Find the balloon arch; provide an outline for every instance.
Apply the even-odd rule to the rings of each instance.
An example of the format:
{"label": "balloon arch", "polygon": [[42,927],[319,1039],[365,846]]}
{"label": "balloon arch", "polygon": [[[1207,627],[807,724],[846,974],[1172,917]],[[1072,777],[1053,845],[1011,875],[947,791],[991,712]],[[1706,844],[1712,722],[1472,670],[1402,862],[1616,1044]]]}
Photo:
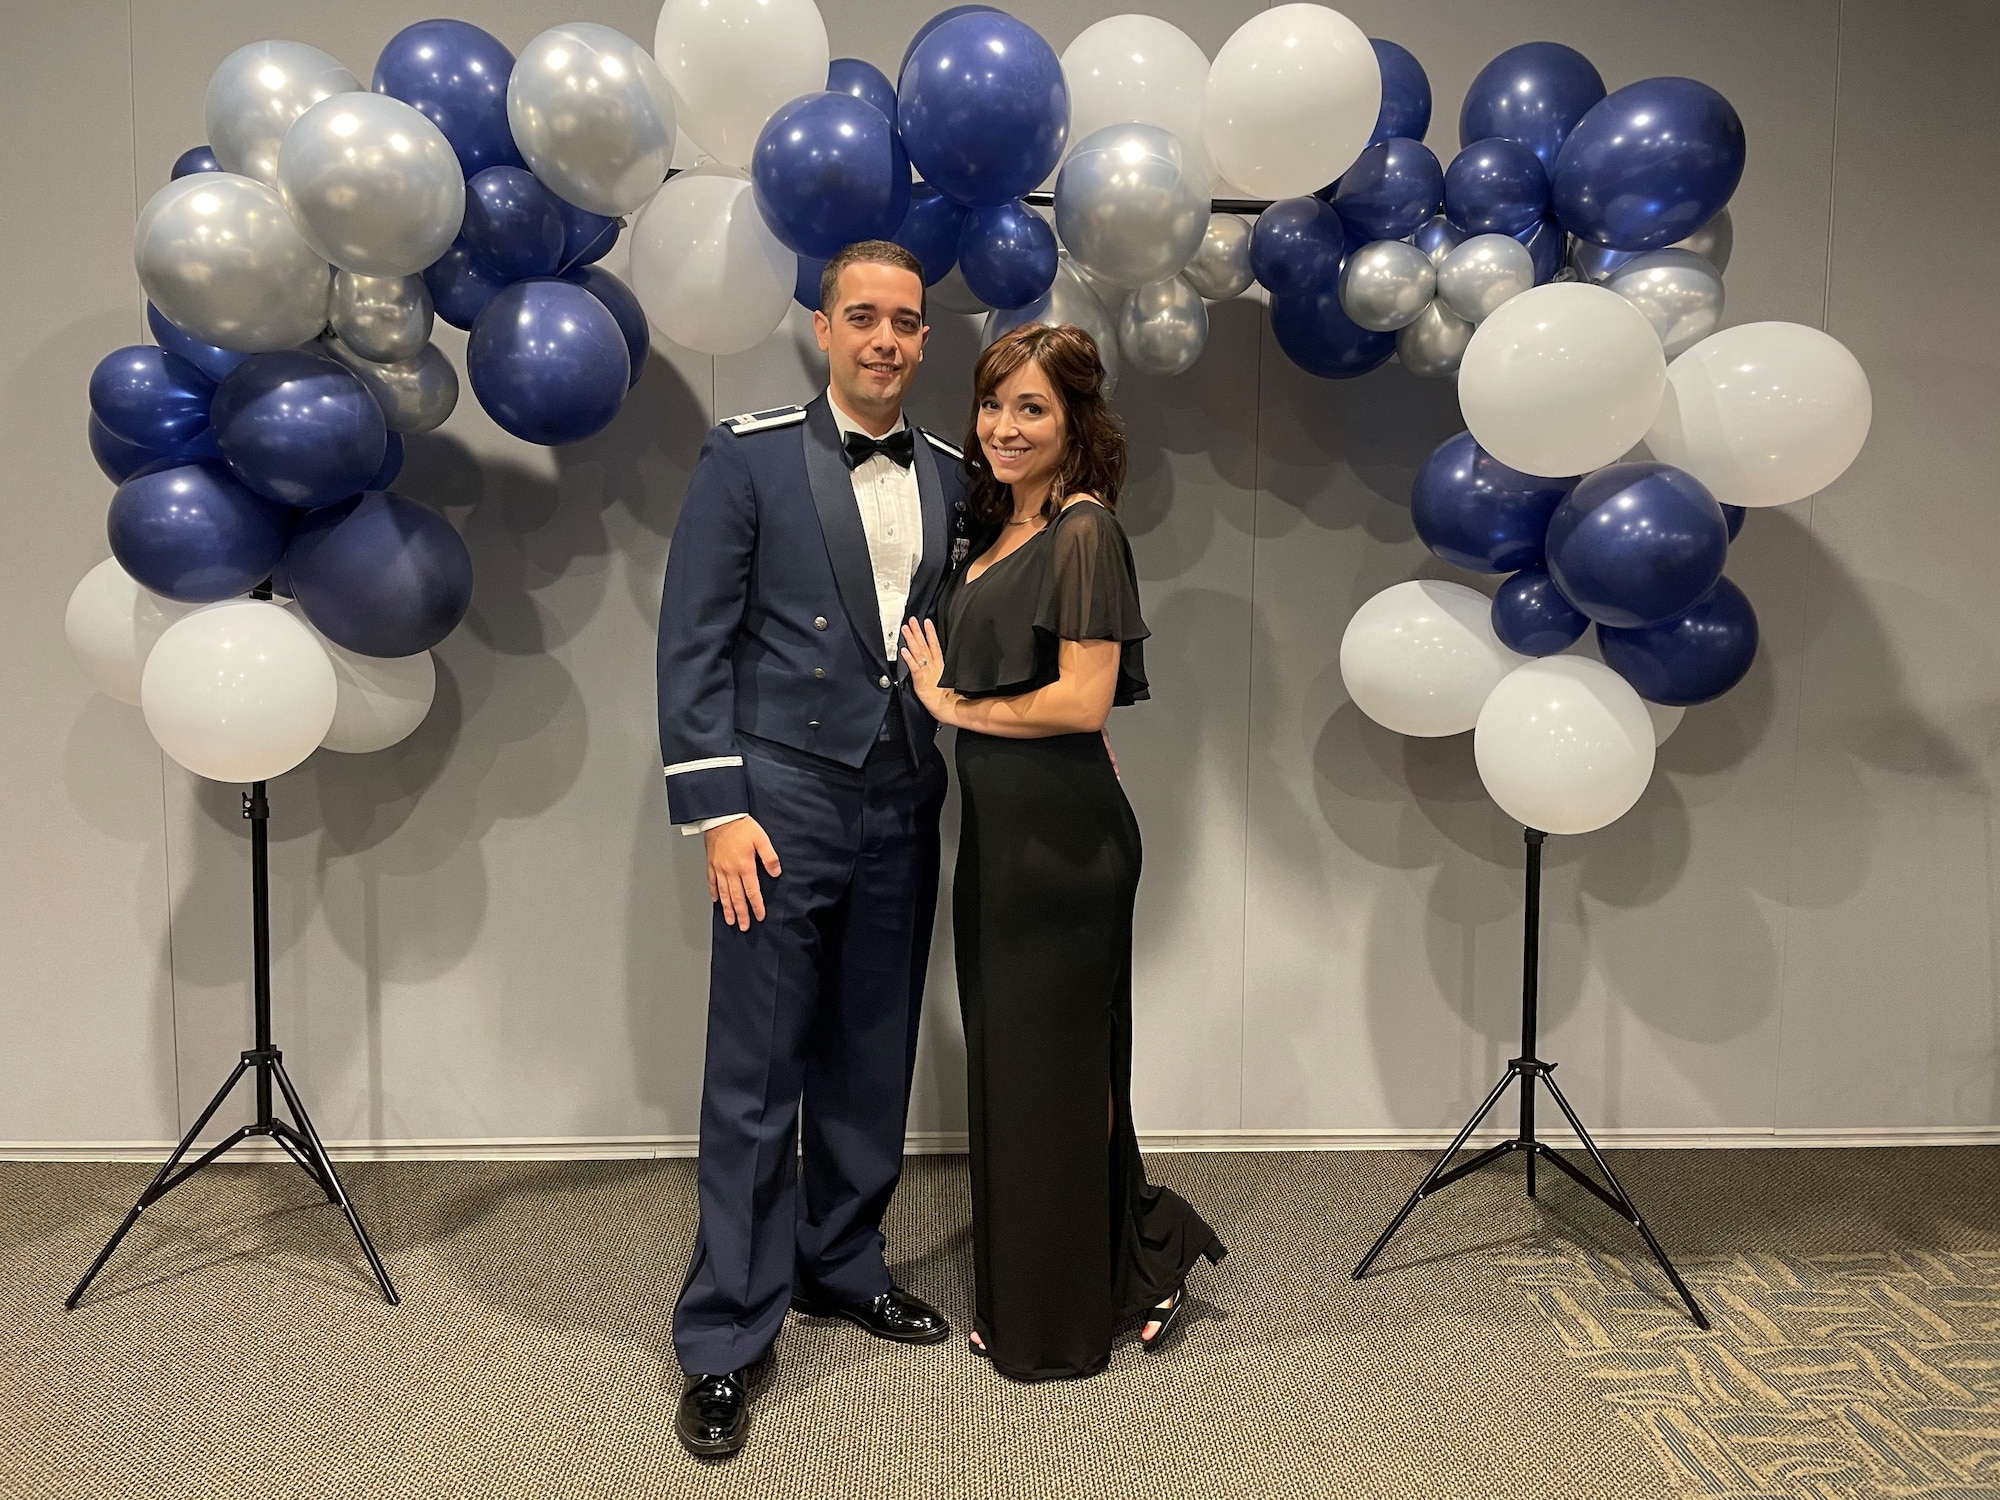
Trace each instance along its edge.
{"label": "balloon arch", "polygon": [[[1444,164],[1427,148],[1431,84],[1415,56],[1318,4],[1283,4],[1250,18],[1211,60],[1178,28],[1143,14],[1096,22],[1059,57],[1033,29],[992,6],[956,5],[917,30],[894,81],[865,61],[832,57],[814,0],[665,0],[651,50],[600,24],[559,25],[514,54],[465,21],[424,20],[390,39],[367,86],[328,54],[296,42],[261,41],[223,58],[206,92],[207,145],[187,151],[139,216],[133,248],[155,342],[110,353],[90,379],[89,445],[111,481],[110,552],[71,596],[67,634],[96,685],[141,708],[162,748],[197,775],[247,782],[282,774],[319,748],[354,754],[393,745],[423,721],[436,683],[430,654],[470,605],[472,560],[451,524],[395,489],[404,435],[436,428],[458,401],[459,375],[430,339],[435,317],[467,330],[466,381],[498,425],[528,443],[573,443],[609,425],[644,366],[651,331],[711,355],[747,350],[778,330],[793,298],[813,307],[824,260],[858,239],[890,238],[914,253],[939,306],[986,316],[987,338],[1025,321],[1072,322],[1094,335],[1107,366],[1174,376],[1195,363],[1208,335],[1207,303],[1263,287],[1278,346],[1313,375],[1353,379],[1395,358],[1416,376],[1455,379],[1467,429],[1424,463],[1411,494],[1417,534],[1454,566],[1504,577],[1494,596],[1440,580],[1400,583],[1361,605],[1341,642],[1341,670],[1357,707],[1412,736],[1474,732],[1480,775],[1511,817],[1554,833],[1602,827],[1635,803],[1680,712],[1736,685],[1758,647],[1755,612],[1722,570],[1745,509],[1804,499],[1843,472],[1867,435],[1870,389],[1856,360],[1823,331],[1779,322],[1719,328],[1745,134],[1728,100],[1697,80],[1661,76],[1610,90],[1586,57],[1554,41],[1509,48],[1480,71],[1459,107],[1460,152]],[[627,228],[628,279],[600,266]],[[691,170],[670,169],[680,132],[700,153]],[[1597,656],[1571,652],[1594,624]]]}

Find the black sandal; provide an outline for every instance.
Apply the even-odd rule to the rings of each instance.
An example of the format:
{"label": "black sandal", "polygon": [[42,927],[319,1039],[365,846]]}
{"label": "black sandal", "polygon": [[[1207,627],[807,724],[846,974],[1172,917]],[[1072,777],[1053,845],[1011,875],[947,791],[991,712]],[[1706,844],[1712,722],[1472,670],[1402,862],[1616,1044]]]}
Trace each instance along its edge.
{"label": "black sandal", "polygon": [[1149,1353],[1159,1352],[1188,1302],[1185,1283],[1177,1287],[1165,1303],[1155,1305],[1148,1310],[1147,1322],[1155,1322],[1159,1326],[1149,1339],[1141,1334],[1141,1346]]}
{"label": "black sandal", "polygon": [[990,1360],[992,1356],[990,1349],[981,1342],[977,1341],[978,1336],[976,1330],[968,1332],[967,1338],[967,1346],[974,1355],[980,1358]]}

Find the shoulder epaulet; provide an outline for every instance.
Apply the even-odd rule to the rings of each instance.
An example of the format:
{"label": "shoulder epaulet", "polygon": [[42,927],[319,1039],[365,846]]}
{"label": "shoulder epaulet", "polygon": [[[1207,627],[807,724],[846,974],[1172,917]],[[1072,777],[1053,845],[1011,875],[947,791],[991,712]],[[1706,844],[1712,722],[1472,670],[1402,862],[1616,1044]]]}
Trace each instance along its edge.
{"label": "shoulder epaulet", "polygon": [[794,405],[740,414],[724,419],[720,425],[727,426],[735,436],[742,436],[759,431],[793,425],[806,419],[806,407]]}
{"label": "shoulder epaulet", "polygon": [[956,459],[963,461],[964,455],[961,448],[947,441],[928,429],[920,429],[928,442],[934,447]]}

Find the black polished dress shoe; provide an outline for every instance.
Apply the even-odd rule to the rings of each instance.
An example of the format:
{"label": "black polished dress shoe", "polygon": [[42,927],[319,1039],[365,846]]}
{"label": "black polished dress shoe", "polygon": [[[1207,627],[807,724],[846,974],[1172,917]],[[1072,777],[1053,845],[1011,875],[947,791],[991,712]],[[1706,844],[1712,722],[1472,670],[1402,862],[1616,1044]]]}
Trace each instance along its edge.
{"label": "black polished dress shoe", "polygon": [[701,1374],[694,1376],[679,1403],[675,1423],[676,1434],[690,1453],[703,1458],[723,1458],[737,1451],[744,1443],[748,1422],[748,1393],[745,1371],[720,1374]]}
{"label": "black polished dress shoe", "polygon": [[878,1338],[910,1344],[933,1344],[949,1338],[950,1326],[943,1316],[921,1300],[895,1286],[870,1301],[843,1304],[820,1300],[803,1292],[793,1295],[792,1310],[811,1317],[840,1318],[854,1323]]}

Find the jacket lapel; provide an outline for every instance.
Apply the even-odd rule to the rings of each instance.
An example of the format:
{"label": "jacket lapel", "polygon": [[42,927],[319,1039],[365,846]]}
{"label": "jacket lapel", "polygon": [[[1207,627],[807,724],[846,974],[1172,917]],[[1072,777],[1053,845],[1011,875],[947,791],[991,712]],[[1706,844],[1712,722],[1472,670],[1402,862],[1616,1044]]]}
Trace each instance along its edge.
{"label": "jacket lapel", "polygon": [[873,568],[849,470],[841,450],[839,431],[824,392],[807,406],[803,439],[808,477],[838,591],[852,631],[871,662],[883,662],[879,608],[873,581]]}

